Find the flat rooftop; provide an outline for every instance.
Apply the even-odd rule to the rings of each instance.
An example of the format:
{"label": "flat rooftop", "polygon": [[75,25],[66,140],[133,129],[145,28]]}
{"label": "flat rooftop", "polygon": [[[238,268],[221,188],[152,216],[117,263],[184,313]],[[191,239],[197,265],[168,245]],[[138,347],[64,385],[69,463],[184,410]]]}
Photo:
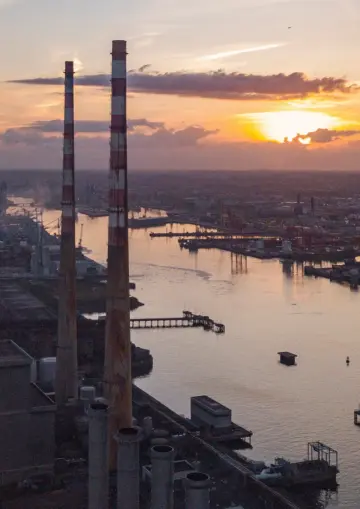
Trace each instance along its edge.
{"label": "flat rooftop", "polygon": [[32,357],[20,347],[12,340],[2,340],[0,343],[0,366],[29,365],[32,363]]}
{"label": "flat rooftop", "polygon": [[231,414],[231,410],[227,407],[218,402],[210,397],[206,395],[197,396],[191,397],[191,403],[194,403],[205,409],[207,411],[217,415],[227,416]]}
{"label": "flat rooftop", "polygon": [[29,292],[19,286],[16,281],[6,280],[2,280],[0,288],[0,320],[5,321],[12,319],[20,322],[28,320],[48,320],[53,318],[53,314],[43,302]]}

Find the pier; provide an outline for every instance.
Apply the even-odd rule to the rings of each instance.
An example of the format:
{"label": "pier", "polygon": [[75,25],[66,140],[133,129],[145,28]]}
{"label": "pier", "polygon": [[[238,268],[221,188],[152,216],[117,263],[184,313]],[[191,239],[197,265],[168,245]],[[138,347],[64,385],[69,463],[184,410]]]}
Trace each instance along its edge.
{"label": "pier", "polygon": [[131,329],[151,329],[174,328],[186,328],[201,327],[207,331],[212,331],[216,333],[225,333],[225,328],[224,324],[218,323],[207,316],[200,315],[196,315],[188,311],[184,311],[182,317],[165,317],[141,318],[131,319],[130,322]]}

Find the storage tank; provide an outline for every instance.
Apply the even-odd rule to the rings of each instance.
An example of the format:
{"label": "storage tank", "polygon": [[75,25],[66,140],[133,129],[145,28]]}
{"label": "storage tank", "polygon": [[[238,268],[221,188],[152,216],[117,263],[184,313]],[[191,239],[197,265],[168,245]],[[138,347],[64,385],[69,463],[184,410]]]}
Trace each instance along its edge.
{"label": "storage tank", "polygon": [[56,365],[56,357],[46,357],[40,359],[39,364],[39,372],[38,370],[39,378],[39,382],[42,384],[50,384],[54,387],[55,383]]}
{"label": "storage tank", "polygon": [[145,416],[143,420],[143,421],[142,425],[145,436],[148,437],[152,434],[153,426],[153,421],[151,416]]}
{"label": "storage tank", "polygon": [[151,446],[160,446],[167,445],[169,444],[169,440],[166,438],[153,438],[151,441]]}
{"label": "storage tank", "polygon": [[91,386],[83,386],[81,387],[80,388],[80,400],[86,402],[92,402],[95,400],[96,394],[95,387]]}

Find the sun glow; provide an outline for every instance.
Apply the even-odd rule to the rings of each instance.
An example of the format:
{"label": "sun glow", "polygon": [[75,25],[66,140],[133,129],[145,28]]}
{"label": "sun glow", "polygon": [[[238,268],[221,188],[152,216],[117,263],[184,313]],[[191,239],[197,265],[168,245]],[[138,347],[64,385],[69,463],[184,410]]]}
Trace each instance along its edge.
{"label": "sun glow", "polygon": [[[289,142],[298,135],[305,135],[318,129],[332,129],[338,126],[342,123],[340,119],[321,112],[292,110],[287,111],[267,112],[255,113],[246,115],[253,123],[257,132],[262,134],[266,139],[274,141],[283,142],[287,139]],[[306,145],[311,140],[303,140]]]}

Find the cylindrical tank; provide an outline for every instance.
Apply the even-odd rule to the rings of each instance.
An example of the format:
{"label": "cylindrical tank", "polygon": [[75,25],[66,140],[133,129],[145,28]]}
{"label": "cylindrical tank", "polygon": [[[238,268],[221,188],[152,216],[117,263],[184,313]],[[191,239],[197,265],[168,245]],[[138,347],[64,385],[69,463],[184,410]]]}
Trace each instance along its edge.
{"label": "cylindrical tank", "polygon": [[153,421],[151,416],[145,416],[142,424],[143,430],[145,437],[149,437],[152,433],[153,427]]}
{"label": "cylindrical tank", "polygon": [[91,403],[88,414],[89,418],[89,447],[88,468],[89,472],[88,491],[88,509],[106,509],[108,506],[109,484],[108,467],[108,405],[103,403]]}
{"label": "cylindrical tank", "polygon": [[173,509],[174,499],[173,491],[174,479],[174,459],[175,453],[173,448],[168,445],[156,445],[151,448],[152,469],[151,470],[152,477],[151,496],[151,509]]}
{"label": "cylindrical tank", "polygon": [[169,437],[169,431],[164,429],[160,429],[158,428],[153,431],[154,438],[165,438]]}
{"label": "cylindrical tank", "polygon": [[81,387],[80,388],[80,400],[83,401],[93,402],[95,399],[96,394],[95,387],[91,386],[83,386]]}
{"label": "cylindrical tank", "polygon": [[56,357],[44,357],[39,360],[39,367],[38,376],[40,383],[46,384],[50,384],[55,385],[56,365]]}
{"label": "cylindrical tank", "polygon": [[195,470],[195,471],[199,472],[201,469],[201,462],[198,460],[196,460],[192,462],[193,467]]}
{"label": "cylindrical tank", "polygon": [[80,401],[82,401],[84,407],[85,413],[87,412],[91,404],[91,403],[95,402],[96,392],[95,387],[91,386],[81,386],[79,392],[79,397]]}
{"label": "cylindrical tank", "polygon": [[204,473],[198,472],[192,472],[187,475],[185,479],[186,501],[186,509],[209,509],[210,505],[210,498],[209,494],[210,490],[210,479],[208,475]]}
{"label": "cylindrical tank", "polygon": [[140,474],[139,451],[139,446],[141,435],[141,431],[139,427],[122,428],[115,437],[118,444],[117,469],[117,509],[139,509],[140,489]]}
{"label": "cylindrical tank", "polygon": [[151,446],[162,445],[166,445],[170,442],[169,441],[167,438],[163,438],[159,437],[161,438],[155,438],[151,439]]}
{"label": "cylindrical tank", "polygon": [[96,403],[103,403],[107,404],[107,400],[103,397],[96,397],[95,400]]}

